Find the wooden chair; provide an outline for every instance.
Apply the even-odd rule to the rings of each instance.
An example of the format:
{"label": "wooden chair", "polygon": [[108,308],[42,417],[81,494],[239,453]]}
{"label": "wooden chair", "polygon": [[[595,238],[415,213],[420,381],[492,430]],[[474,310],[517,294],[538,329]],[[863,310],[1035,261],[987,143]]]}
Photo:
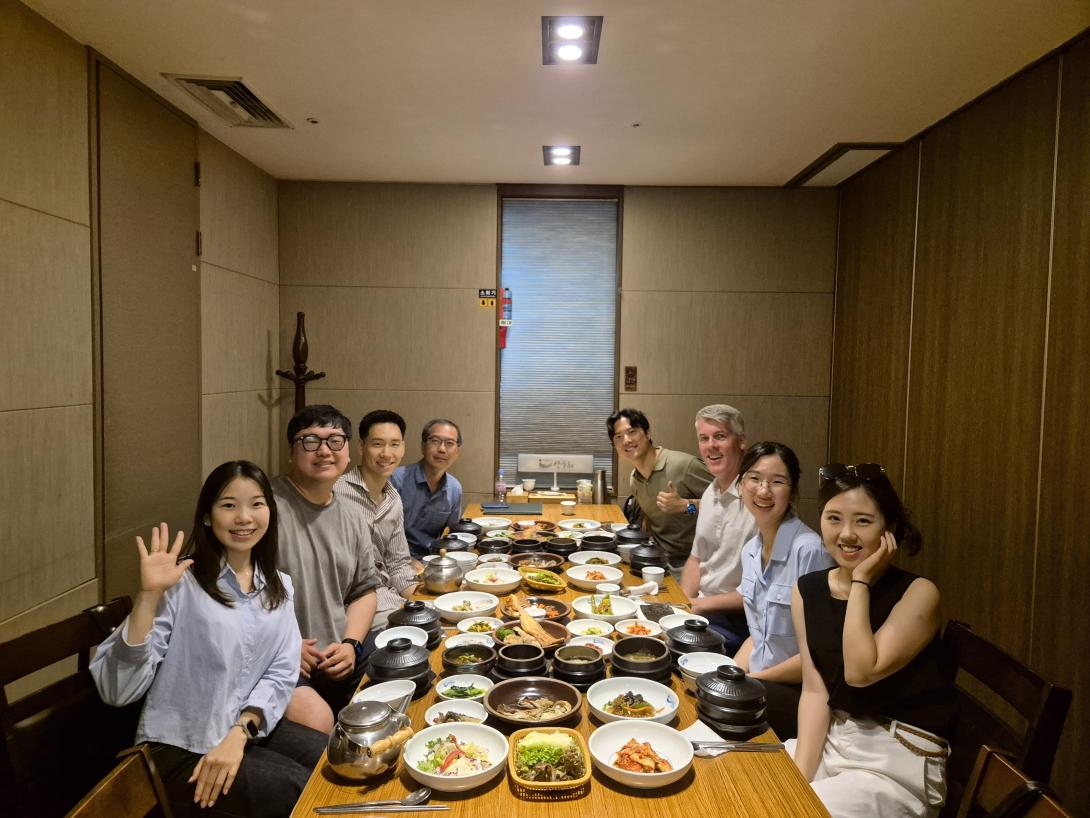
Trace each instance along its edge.
{"label": "wooden chair", "polygon": [[173,818],[162,782],[159,777],[147,745],[141,745],[121,752],[122,761],[79,802],[68,814],[68,818],[144,818],[152,813],[163,818]]}
{"label": "wooden chair", "polygon": [[976,634],[964,623],[951,619],[944,632],[943,641],[959,672],[956,688],[959,710],[950,740],[952,752],[948,767],[948,800],[944,815],[953,815],[972,773],[974,762],[983,745],[996,747],[1010,754],[1015,765],[1036,781],[1048,781],[1071,698],[1070,691],[1047,681],[997,646]]}
{"label": "wooden chair", "polygon": [[958,818],[1072,818],[1072,814],[1063,808],[1050,790],[1022,774],[1010,761],[1005,754],[985,745],[979,753],[958,814]]}
{"label": "wooden chair", "polygon": [[[4,744],[0,757],[0,789],[4,794],[4,814],[18,816],[62,816],[115,765],[118,752],[133,743],[141,702],[117,709],[102,703],[88,670],[91,651],[125,619],[132,607],[128,596],[91,608],[61,622],[46,626],[0,645],[0,729]],[[75,657],[76,671],[10,703],[3,687],[45,668]]]}

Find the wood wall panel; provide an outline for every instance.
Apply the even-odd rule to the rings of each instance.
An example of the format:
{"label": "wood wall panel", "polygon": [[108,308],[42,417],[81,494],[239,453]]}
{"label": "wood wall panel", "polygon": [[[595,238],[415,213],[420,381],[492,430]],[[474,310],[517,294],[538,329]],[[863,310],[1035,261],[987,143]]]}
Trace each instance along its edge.
{"label": "wood wall panel", "polygon": [[300,286],[281,285],[280,360],[284,369],[291,369],[291,346],[295,331],[296,311],[306,312],[311,368],[328,373],[322,383],[323,389],[364,389],[495,392],[495,313],[479,306],[476,289]]}
{"label": "wood wall panel", "polygon": [[0,410],[90,404],[92,400],[90,241],[89,228],[0,200],[0,304],[4,304],[4,319],[0,326],[0,345],[5,351],[0,357]]}
{"label": "wood wall panel", "polygon": [[836,197],[832,189],[795,190],[728,188],[657,188],[631,187],[625,189],[623,261],[624,291],[693,291],[831,292],[835,273]]}
{"label": "wood wall panel", "polygon": [[[1085,612],[1086,589],[1090,586],[1090,544],[1081,518],[1083,509],[1090,507],[1090,484],[1086,472],[1090,449],[1090,327],[1090,179],[1090,40],[1085,40],[1064,56],[1060,116],[1046,388],[1043,424],[1040,496],[1032,615],[1033,631],[1031,663],[1043,673],[1075,691],[1054,780],[1076,814],[1090,814],[1090,795],[1085,782],[1085,760],[1090,754],[1090,652],[1090,628]],[[1067,797],[1080,794],[1072,804]]]}
{"label": "wood wall panel", "polygon": [[[341,184],[314,182],[280,182],[280,235],[281,283],[288,284],[373,286],[378,287],[472,288],[491,287],[496,280],[497,203],[495,185]],[[461,294],[447,294],[448,298],[461,298]]]}
{"label": "wood wall panel", "polygon": [[273,389],[280,386],[275,371],[279,366],[279,289],[277,284],[201,263],[201,368],[202,390],[203,394]]}
{"label": "wood wall panel", "polygon": [[1034,533],[1034,501],[1036,492],[1057,78],[1057,63],[1052,59],[923,136],[915,303],[910,370],[909,431],[906,492],[929,545],[910,565],[937,580],[950,614],[967,620],[983,635],[997,640],[1018,656],[1029,658],[1029,619]]}
{"label": "wood wall panel", "polygon": [[[802,472],[800,495],[805,498],[816,497],[818,467],[826,461],[828,418],[828,400],[824,397],[705,395],[673,395],[622,393],[618,395],[618,406],[637,408],[646,413],[652,426],[652,436],[656,444],[699,456],[694,425],[696,412],[704,406],[715,403],[726,403],[740,410],[746,421],[746,436],[749,443],[767,440],[775,440],[790,446],[798,455]],[[632,491],[628,477],[632,468],[619,459],[619,496],[626,496]],[[603,422],[602,435],[606,434]]]}
{"label": "wood wall panel", "polygon": [[[622,301],[619,367],[637,365],[640,393],[828,396],[829,366],[832,331],[832,293],[660,292],[626,292]],[[631,234],[626,224],[625,242]]]}
{"label": "wood wall panel", "polygon": [[276,283],[279,279],[277,200],[277,183],[275,179],[205,132],[199,131],[198,147],[202,173],[200,196],[202,243],[202,262]]}
{"label": "wood wall panel", "polygon": [[896,485],[903,485],[908,368],[919,143],[913,141],[840,188],[838,268],[834,339],[829,458],[833,463],[881,462]]}
{"label": "wood wall panel", "polygon": [[200,282],[196,254],[199,198],[192,176],[197,144],[195,128],[107,66],[99,64],[99,196],[101,235],[103,449],[105,548],[104,586],[106,595],[131,591],[135,575],[129,533],[165,519],[177,528],[190,516],[201,478],[200,410]]}
{"label": "wood wall panel", "polygon": [[[353,429],[357,431],[359,421],[368,411],[383,408],[398,412],[406,419],[406,453],[403,462],[407,464],[421,459],[420,434],[424,424],[433,418],[444,417],[454,421],[461,429],[464,441],[459,460],[451,471],[462,483],[464,492],[491,495],[494,476],[495,397],[492,391],[473,392],[432,390],[412,391],[355,389],[351,390],[316,388],[312,384],[308,391],[308,401],[312,403],[332,403],[353,421]],[[352,460],[358,464],[358,439],[354,434]]]}
{"label": "wood wall panel", "polygon": [[4,123],[3,149],[0,153],[0,198],[85,225],[89,224],[89,196],[87,75],[85,51],[80,45],[18,1],[6,0],[0,4],[0,122]]}
{"label": "wood wall panel", "polygon": [[91,404],[70,407],[0,412],[0,451],[4,452],[4,464],[0,471],[0,492],[6,513],[0,514],[0,621],[5,620],[95,578],[93,468],[93,414]]}
{"label": "wood wall panel", "polygon": [[[207,475],[215,467],[228,460],[247,459],[256,463],[271,475],[279,474],[286,459],[282,444],[280,389],[270,389],[263,391],[228,392],[202,395],[202,474]],[[291,412],[289,403],[285,411]]]}

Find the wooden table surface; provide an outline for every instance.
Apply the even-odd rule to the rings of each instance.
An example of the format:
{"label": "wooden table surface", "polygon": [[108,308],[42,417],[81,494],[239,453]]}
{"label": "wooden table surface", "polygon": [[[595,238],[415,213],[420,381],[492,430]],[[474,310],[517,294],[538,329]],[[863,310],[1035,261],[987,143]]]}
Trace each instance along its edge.
{"label": "wooden table surface", "polygon": [[[594,770],[590,786],[573,798],[561,794],[533,795],[531,801],[517,794],[506,773],[469,793],[435,793],[429,803],[451,805],[450,818],[554,818],[558,816],[657,818],[739,818],[829,816],[789,757],[782,751],[778,753],[728,753],[713,759],[695,757],[691,770],[675,784],[658,790],[639,790],[623,786]],[[419,786],[401,764],[397,772],[361,784],[347,784],[333,776],[324,759],[314,771],[292,813],[294,818],[313,817],[313,807],[375,799],[400,798]],[[678,716],[669,725],[682,730],[696,721],[695,699],[675,673],[670,683],[680,700]],[[625,522],[617,505],[579,505],[574,516],[608,522]],[[414,730],[424,728],[423,712],[439,699],[432,689],[410,704],[408,711]],[[685,597],[670,576],[656,600],[676,604],[685,603]],[[584,697],[580,721],[575,728],[588,737],[598,725],[589,714]],[[538,518],[563,520],[559,505],[546,504]],[[571,588],[555,596],[568,602],[585,593]],[[432,668],[441,673],[441,646],[432,653]],[[516,513],[517,505],[497,516],[519,519],[529,518]],[[642,584],[642,580],[625,571],[624,585]],[[479,505],[469,506],[467,516],[482,516]],[[507,736],[517,728],[496,723],[497,728]],[[777,740],[771,730],[758,739],[765,741]],[[420,593],[418,598],[433,599],[432,594]]]}

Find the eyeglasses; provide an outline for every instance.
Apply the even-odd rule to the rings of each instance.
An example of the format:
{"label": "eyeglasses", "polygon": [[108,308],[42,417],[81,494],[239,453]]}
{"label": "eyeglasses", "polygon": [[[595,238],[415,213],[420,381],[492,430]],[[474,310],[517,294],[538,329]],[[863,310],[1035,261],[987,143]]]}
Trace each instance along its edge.
{"label": "eyeglasses", "polygon": [[876,463],[866,463],[854,465],[847,465],[840,463],[833,463],[822,466],[819,470],[819,487],[824,488],[827,484],[848,478],[861,482],[875,483],[880,482],[889,482],[883,467]]}
{"label": "eyeglasses", "polygon": [[440,449],[451,449],[456,448],[460,443],[454,439],[443,438],[436,436],[429,436],[425,441],[430,445]]}
{"label": "eyeglasses", "polygon": [[754,490],[759,489],[763,484],[771,490],[782,490],[790,487],[790,482],[780,477],[766,478],[756,472],[748,472],[741,477],[746,486]]}
{"label": "eyeglasses", "polygon": [[324,442],[331,452],[335,452],[343,449],[347,441],[347,437],[342,434],[333,434],[323,437],[313,434],[308,434],[296,438],[294,442],[299,442],[304,450],[308,452],[315,452],[319,450]]}

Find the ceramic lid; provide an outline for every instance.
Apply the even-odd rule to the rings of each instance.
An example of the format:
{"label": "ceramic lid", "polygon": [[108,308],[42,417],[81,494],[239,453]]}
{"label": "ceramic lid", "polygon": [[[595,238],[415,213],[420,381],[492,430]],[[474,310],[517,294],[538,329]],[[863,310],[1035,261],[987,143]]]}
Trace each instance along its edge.
{"label": "ceramic lid", "polygon": [[368,658],[369,667],[387,670],[397,670],[409,668],[428,663],[429,659],[429,653],[425,648],[414,645],[408,638],[399,637],[391,640],[387,644],[385,648],[379,648],[372,652]]}
{"label": "ceramic lid", "polygon": [[682,649],[686,652],[701,650],[717,653],[723,652],[725,643],[724,638],[713,630],[709,628],[707,623],[702,621],[693,619],[685,621],[682,625],[669,629],[666,633],[668,646],[675,650]]}
{"label": "ceramic lid", "polygon": [[392,612],[389,616],[389,625],[411,625],[423,627],[427,630],[429,625],[437,629],[440,617],[438,612],[428,606],[421,600],[413,600],[408,602],[399,610]]}
{"label": "ceramic lid", "polygon": [[630,525],[616,532],[617,539],[623,542],[627,542],[648,543],[651,536],[637,525]]}
{"label": "ceramic lid", "polygon": [[728,702],[737,710],[763,711],[765,704],[765,687],[759,680],[749,678],[741,668],[735,665],[723,665],[713,671],[703,674],[697,678],[697,695],[702,698],[706,696],[716,701]]}

